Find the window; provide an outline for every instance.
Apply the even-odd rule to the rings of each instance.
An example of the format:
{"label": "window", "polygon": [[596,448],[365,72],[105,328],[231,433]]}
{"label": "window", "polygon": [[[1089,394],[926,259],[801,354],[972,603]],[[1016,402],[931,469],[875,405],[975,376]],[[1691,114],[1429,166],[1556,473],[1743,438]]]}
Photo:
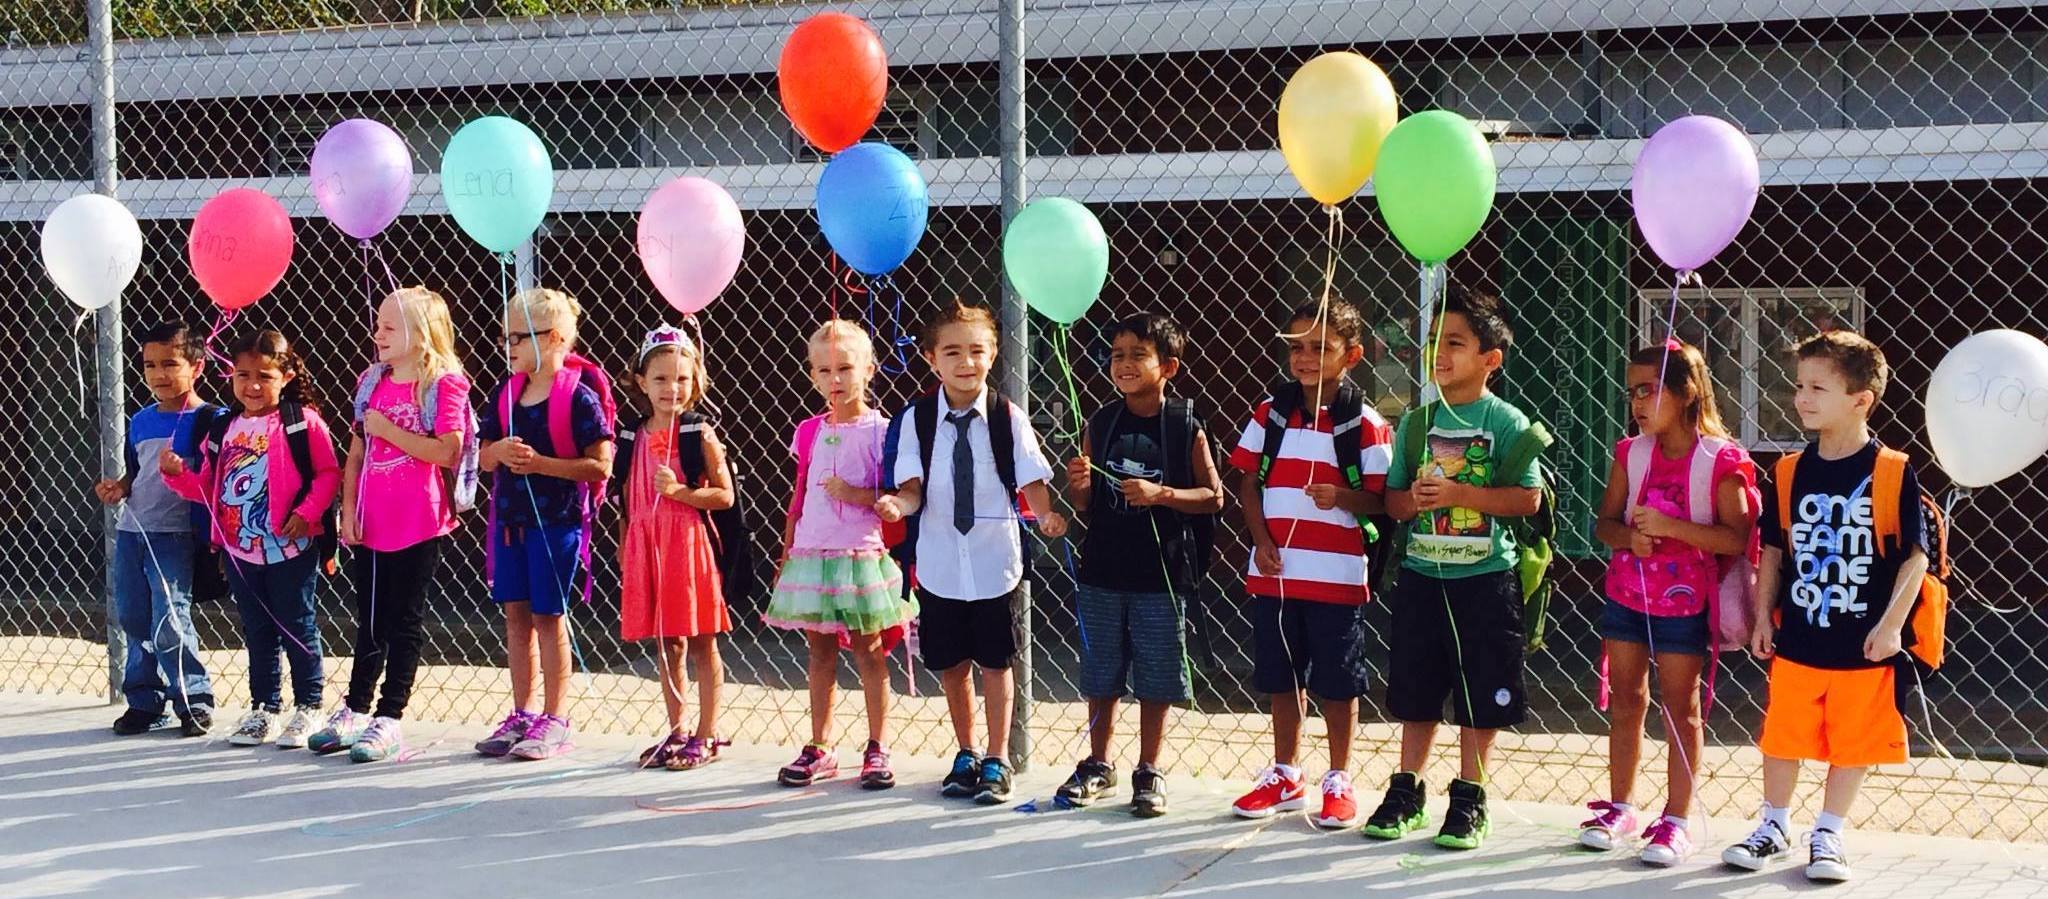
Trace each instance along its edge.
{"label": "window", "polygon": [[[1715,382],[1717,403],[1731,432],[1751,450],[1783,451],[1801,448],[1807,439],[1792,408],[1795,373],[1789,350],[1798,340],[1827,329],[1862,329],[1864,298],[1860,287],[1754,287],[1750,288],[1688,288],[1679,292],[1676,328],[1680,339],[1703,349]],[[1671,298],[1668,288],[1639,290],[1639,345],[1648,346],[1663,340]]]}
{"label": "window", "polygon": [[23,165],[20,145],[14,139],[0,139],[0,181],[10,182],[23,179]]}
{"label": "window", "polygon": [[318,142],[329,126],[340,120],[331,111],[326,113],[303,112],[291,112],[280,114],[273,124],[269,151],[266,160],[269,171],[273,176],[301,176],[310,173],[310,158]]}
{"label": "window", "polygon": [[[861,140],[884,143],[901,151],[912,159],[925,159],[924,147],[928,144],[923,135],[923,115],[912,100],[898,100],[892,98],[879,113],[873,126]],[[816,162],[828,159],[829,155],[812,146],[793,127],[788,130],[788,138],[795,159],[800,162]]]}

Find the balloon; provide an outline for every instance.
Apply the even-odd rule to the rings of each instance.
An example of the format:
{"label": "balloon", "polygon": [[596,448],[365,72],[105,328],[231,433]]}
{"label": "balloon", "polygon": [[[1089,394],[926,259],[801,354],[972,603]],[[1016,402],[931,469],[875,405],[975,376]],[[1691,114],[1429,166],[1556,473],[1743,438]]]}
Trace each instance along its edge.
{"label": "balloon", "polygon": [[722,187],[701,177],[681,177],[671,181],[652,194],[640,212],[636,242],[647,275],[671,306],[685,314],[692,314],[709,305],[729,285],[739,267],[746,233],[738,205]]}
{"label": "balloon", "polygon": [[870,142],[857,144],[832,157],[818,180],[816,205],[821,228],[833,249],[852,269],[873,277],[897,268],[915,249],[926,228],[929,201],[925,181],[914,163],[904,154],[888,145]]}
{"label": "balloon", "polygon": [[449,212],[469,236],[494,254],[510,252],[530,238],[548,211],[554,185],[554,173],[547,149],[527,126],[504,116],[489,116],[471,121],[455,133],[445,150],[441,170],[441,187]]}
{"label": "balloon", "polygon": [[1373,183],[1378,207],[1390,230],[1413,257],[1424,263],[1442,263],[1475,238],[1492,210],[1496,184],[1496,163],[1487,142],[1472,123],[1455,112],[1432,110],[1409,116],[1395,126],[1382,145]]}
{"label": "balloon", "polygon": [[1759,194],[1759,166],[1754,148],[1747,136],[1731,124],[1713,117],[1696,115],[1678,119],[1663,126],[1646,142],[1634,166],[1630,189],[1637,222],[1651,248],[1669,266],[1685,273],[1708,263],[1738,235],[1749,219]]}
{"label": "balloon", "polygon": [[264,297],[280,282],[290,264],[293,252],[293,232],[290,218],[283,206],[264,192],[251,188],[235,188],[223,192],[201,206],[192,224],[187,249],[194,277],[215,304],[225,310],[239,310]]}
{"label": "balloon", "polygon": [[1100,222],[1084,205],[1069,199],[1054,197],[1033,201],[1012,219],[1005,231],[1002,248],[1003,266],[1013,286],[1032,309],[1062,325],[1071,325],[1095,304],[1108,278],[1109,246]]}
{"label": "balloon", "polygon": [[351,237],[366,240],[382,232],[397,218],[410,196],[415,180],[410,152],[399,134],[380,122],[361,118],[343,121],[328,129],[316,144],[310,162],[310,174],[314,196],[326,217]]}
{"label": "balloon", "polygon": [[1328,52],[1313,59],[1299,69],[1283,89],[1278,112],[1279,146],[1291,171],[1310,196],[1329,206],[1354,195],[1372,175],[1384,139],[1395,124],[1398,106],[1393,87],[1381,69],[1359,53]]}
{"label": "balloon", "polygon": [[1939,464],[1959,486],[1984,487],[2021,471],[2048,451],[2048,345],[2030,335],[2015,330],[1993,330],[1973,335],[1955,346],[1934,370],[1925,395],[1926,425]]}
{"label": "balloon", "polygon": [[778,64],[778,84],[782,105],[791,122],[805,138],[824,152],[835,153],[855,144],[870,130],[883,107],[888,82],[886,57],[878,35],[861,19],[844,13],[828,12],[812,16],[797,26],[785,44]]}
{"label": "balloon", "polygon": [[134,215],[118,200],[98,194],[84,194],[65,201],[52,212],[42,228],[40,255],[54,283],[73,303],[86,310],[98,310],[116,300],[138,270],[142,252],[142,234]]}

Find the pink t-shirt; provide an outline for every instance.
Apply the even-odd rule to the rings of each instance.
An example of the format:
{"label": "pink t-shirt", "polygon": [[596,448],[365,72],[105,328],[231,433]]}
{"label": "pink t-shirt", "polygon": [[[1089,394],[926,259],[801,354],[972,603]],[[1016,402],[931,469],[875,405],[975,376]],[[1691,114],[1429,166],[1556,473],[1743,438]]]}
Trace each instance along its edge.
{"label": "pink t-shirt", "polygon": [[[1685,616],[1704,612],[1709,594],[1719,589],[1720,560],[1710,553],[1675,539],[1660,539],[1651,558],[1641,559],[1629,550],[1615,551],[1606,578],[1607,595],[1628,608],[1656,616]],[[1692,453],[1670,460],[1661,451],[1653,450],[1642,493],[1634,502],[1681,520],[1691,520],[1691,490]],[[1746,471],[1744,450],[1732,443],[1724,446],[1713,461],[1712,484],[1719,485],[1732,475],[1741,475]],[[1630,439],[1624,438],[1617,447],[1616,457],[1625,470]]]}
{"label": "pink t-shirt", "polygon": [[[856,488],[873,488],[879,484],[888,420],[872,409],[852,423],[834,424],[820,416],[816,436],[810,447],[799,446],[793,437],[792,450],[802,460],[808,457],[808,470],[792,550],[823,551],[878,551],[884,549],[881,520],[870,507],[833,500],[823,485],[834,474]],[[807,429],[800,425],[796,434],[803,435]]]}
{"label": "pink t-shirt", "polygon": [[[457,523],[451,495],[440,467],[409,455],[393,443],[369,437],[360,478],[357,508],[361,517],[363,546],[382,552],[398,551],[453,531]],[[415,394],[416,383],[395,381],[387,377],[371,393],[368,410],[379,412],[397,426],[415,434],[430,433]],[[464,407],[471,383],[461,375],[445,375],[437,394],[433,433],[444,434],[459,430],[465,423]]]}

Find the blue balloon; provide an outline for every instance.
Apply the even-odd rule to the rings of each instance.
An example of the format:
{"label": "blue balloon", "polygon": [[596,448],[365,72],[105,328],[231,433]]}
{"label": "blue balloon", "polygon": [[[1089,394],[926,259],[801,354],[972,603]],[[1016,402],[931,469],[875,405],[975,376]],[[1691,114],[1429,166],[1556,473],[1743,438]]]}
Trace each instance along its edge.
{"label": "blue balloon", "polygon": [[817,184],[817,213],[823,233],[836,253],[855,271],[876,277],[896,269],[911,255],[926,230],[929,202],[926,184],[913,160],[887,144],[859,143],[836,154],[827,164]]}

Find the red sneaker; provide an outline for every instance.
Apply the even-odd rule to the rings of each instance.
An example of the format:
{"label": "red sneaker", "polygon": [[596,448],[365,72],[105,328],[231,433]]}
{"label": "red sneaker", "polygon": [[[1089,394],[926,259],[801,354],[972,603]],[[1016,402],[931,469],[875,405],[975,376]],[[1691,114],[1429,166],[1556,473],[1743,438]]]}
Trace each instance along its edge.
{"label": "red sneaker", "polygon": [[1357,808],[1350,779],[1345,772],[1332,770],[1326,774],[1321,784],[1322,794],[1321,812],[1316,821],[1319,826],[1330,829],[1347,829],[1357,824]]}
{"label": "red sneaker", "polygon": [[1233,813],[1240,817],[1258,819],[1269,817],[1277,812],[1302,810],[1306,805],[1305,792],[1297,773],[1288,775],[1277,764],[1261,771],[1252,790],[1235,801],[1232,806]]}

